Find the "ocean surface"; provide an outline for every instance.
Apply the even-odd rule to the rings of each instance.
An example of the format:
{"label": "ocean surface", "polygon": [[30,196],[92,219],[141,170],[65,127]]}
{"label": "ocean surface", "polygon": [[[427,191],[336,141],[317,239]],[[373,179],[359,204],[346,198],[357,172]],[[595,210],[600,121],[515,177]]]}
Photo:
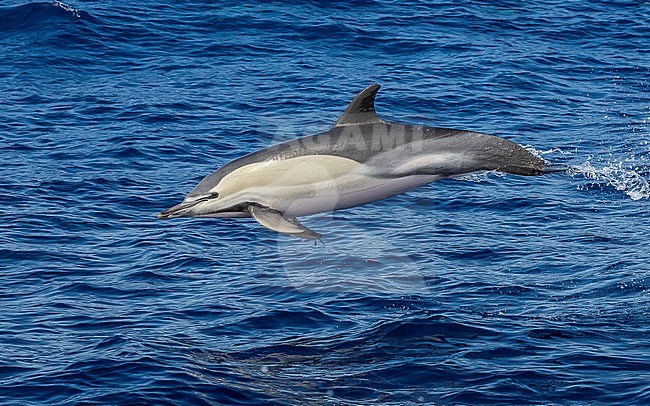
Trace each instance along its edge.
{"label": "ocean surface", "polygon": [[[650,1],[582,1],[578,0],[427,2],[365,0],[285,2],[127,0],[52,2],[1,1],[0,11],[0,405],[137,404],[176,405],[263,404],[650,404]],[[302,223],[324,235],[322,245],[276,234],[247,219],[157,219],[157,213],[179,202],[202,178],[234,158],[278,142],[329,129],[359,90],[375,82],[383,85],[376,102],[379,115],[393,121],[472,130],[498,135],[525,145],[553,163],[572,166],[570,172],[534,177],[483,173],[442,181],[366,206],[302,218]]]}

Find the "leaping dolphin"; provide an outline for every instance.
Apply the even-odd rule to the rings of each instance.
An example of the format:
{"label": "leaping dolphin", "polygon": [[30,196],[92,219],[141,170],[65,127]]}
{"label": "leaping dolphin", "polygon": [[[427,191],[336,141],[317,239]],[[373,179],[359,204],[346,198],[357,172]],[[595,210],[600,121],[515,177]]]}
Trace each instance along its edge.
{"label": "leaping dolphin", "polygon": [[547,162],[516,143],[496,136],[469,131],[394,123],[383,120],[375,113],[374,100],[381,85],[373,84],[359,93],[332,128],[324,132],[275,145],[233,160],[203,179],[181,203],[158,214],[159,219],[182,217],[252,217],[262,225],[274,231],[308,239],[319,239],[321,235],[302,225],[296,217],[359,206],[402,193],[440,179],[449,178],[479,171],[496,171],[527,176],[541,175],[555,170]]}

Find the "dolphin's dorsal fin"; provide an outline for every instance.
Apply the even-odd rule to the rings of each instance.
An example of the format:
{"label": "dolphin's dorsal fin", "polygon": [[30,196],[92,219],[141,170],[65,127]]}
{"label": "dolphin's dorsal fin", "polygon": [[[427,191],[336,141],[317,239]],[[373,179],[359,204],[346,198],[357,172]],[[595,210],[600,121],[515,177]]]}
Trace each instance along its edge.
{"label": "dolphin's dorsal fin", "polygon": [[334,127],[350,125],[369,124],[374,123],[384,123],[377,115],[375,111],[374,103],[377,92],[380,88],[380,84],[374,84],[369,86],[357,95],[342,115],[333,126]]}

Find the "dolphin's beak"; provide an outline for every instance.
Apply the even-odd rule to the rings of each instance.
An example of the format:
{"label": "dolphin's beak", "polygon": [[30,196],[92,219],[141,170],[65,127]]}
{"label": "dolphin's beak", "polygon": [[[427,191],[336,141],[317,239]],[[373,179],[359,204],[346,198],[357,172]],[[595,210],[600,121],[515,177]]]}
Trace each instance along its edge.
{"label": "dolphin's beak", "polygon": [[208,199],[202,199],[189,202],[183,202],[163,211],[158,214],[158,219],[169,219],[181,217],[209,217],[220,218],[243,217],[250,217],[250,213],[246,210],[238,210],[234,211],[228,209],[211,212],[193,212],[192,208],[198,204],[206,201]]}
{"label": "dolphin's beak", "polygon": [[196,204],[196,202],[183,202],[159,213],[158,216],[159,219],[169,219],[177,217],[182,217],[186,215],[189,208],[190,208]]}

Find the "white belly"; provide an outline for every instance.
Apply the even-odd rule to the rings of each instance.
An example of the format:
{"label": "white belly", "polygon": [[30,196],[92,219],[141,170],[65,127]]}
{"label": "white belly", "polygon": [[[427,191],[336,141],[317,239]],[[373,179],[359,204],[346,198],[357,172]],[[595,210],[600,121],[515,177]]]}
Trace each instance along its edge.
{"label": "white belly", "polygon": [[341,209],[345,209],[370,203],[405,192],[436,180],[435,177],[420,175],[396,179],[385,179],[367,178],[362,185],[355,187],[339,188],[333,193],[323,192],[321,196],[305,199],[297,199],[290,204],[285,210],[286,214],[292,216],[300,216],[331,211]]}
{"label": "white belly", "polygon": [[361,173],[351,173],[329,181],[321,183],[312,187],[296,188],[275,188],[267,194],[265,198],[259,203],[280,211],[289,216],[302,216],[358,206],[377,201],[418,187],[436,180],[436,176],[420,175],[397,178],[383,179],[374,177]]}
{"label": "white belly", "polygon": [[237,202],[254,202],[275,209],[289,216],[302,216],[362,205],[404,192],[439,179],[436,175],[416,175],[400,177],[383,178],[371,175],[373,171],[367,166],[350,159],[328,155],[321,156],[308,156],[251,164],[238,169],[225,177],[215,189],[223,198],[221,204],[228,205]]}

